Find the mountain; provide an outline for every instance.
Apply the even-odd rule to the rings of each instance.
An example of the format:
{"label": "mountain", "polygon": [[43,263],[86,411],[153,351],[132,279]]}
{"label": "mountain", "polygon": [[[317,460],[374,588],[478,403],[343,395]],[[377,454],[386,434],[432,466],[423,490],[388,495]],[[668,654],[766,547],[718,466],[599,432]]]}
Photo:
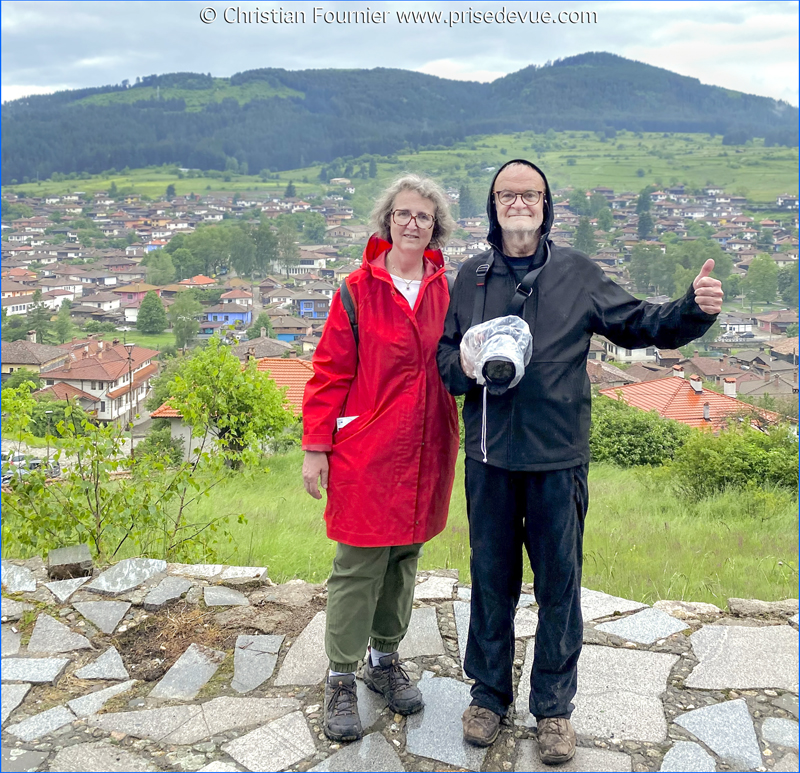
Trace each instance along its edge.
{"label": "mountain", "polygon": [[5,181],[48,177],[54,172],[99,172],[107,169],[178,163],[186,167],[206,169],[245,168],[250,172],[296,168],[344,156],[387,155],[407,147],[448,146],[473,134],[558,130],[692,132],[723,134],[736,144],[754,136],[764,137],[767,144],[798,145],[798,109],[781,101],[701,84],[698,80],[607,53],[587,53],[539,66],[531,66],[488,84],[448,80],[398,69],[289,71],[269,68],[238,73],[227,79],[192,73],[155,75],[130,83],[29,97],[4,104],[2,115],[2,174]]}

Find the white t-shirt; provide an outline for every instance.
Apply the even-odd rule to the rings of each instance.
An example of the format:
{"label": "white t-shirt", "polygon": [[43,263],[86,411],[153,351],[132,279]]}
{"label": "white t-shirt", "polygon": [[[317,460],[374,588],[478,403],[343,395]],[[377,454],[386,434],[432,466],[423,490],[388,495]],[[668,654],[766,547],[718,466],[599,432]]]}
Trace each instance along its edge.
{"label": "white t-shirt", "polygon": [[409,281],[389,273],[392,279],[396,288],[406,299],[412,309],[414,309],[419,293],[421,285],[421,280],[413,280]]}

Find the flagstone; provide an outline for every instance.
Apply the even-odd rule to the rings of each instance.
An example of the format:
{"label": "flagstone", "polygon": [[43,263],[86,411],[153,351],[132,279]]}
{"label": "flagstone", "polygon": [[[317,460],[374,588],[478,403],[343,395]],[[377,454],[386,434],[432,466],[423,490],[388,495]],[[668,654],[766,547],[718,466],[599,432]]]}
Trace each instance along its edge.
{"label": "flagstone", "polygon": [[461,768],[477,771],[481,769],[487,750],[469,745],[464,741],[461,717],[470,702],[470,687],[463,682],[450,678],[433,678],[430,672],[424,672],[418,684],[425,702],[425,707],[422,712],[409,716],[406,721],[406,747],[408,752]]}
{"label": "flagstone", "polygon": [[0,561],[0,581],[5,590],[10,593],[25,592],[36,591],[36,580],[32,571],[24,567],[18,566],[6,560]]}
{"label": "flagstone", "polygon": [[77,578],[53,581],[44,584],[57,599],[62,603],[66,602],[69,597],[84,584],[90,581],[91,577],[77,577]]}
{"label": "flagstone", "polygon": [[284,635],[241,635],[237,637],[234,652],[234,676],[230,686],[239,693],[245,693],[256,688],[272,676],[277,661],[279,649],[284,639]]}
{"label": "flagstone", "polygon": [[439,576],[432,576],[415,586],[414,595],[414,600],[448,600],[452,598],[453,592],[453,587],[458,581],[454,578]]}
{"label": "flagstone", "polygon": [[102,573],[84,587],[88,590],[107,595],[116,595],[133,589],[162,572],[166,572],[166,562],[159,559],[136,558],[122,560]]}
{"label": "flagstone", "polygon": [[30,751],[20,748],[12,748],[2,747],[0,754],[0,769],[5,773],[25,773],[37,771],[47,758],[48,752]]}
{"label": "flagstone", "polygon": [[538,612],[527,607],[519,607],[516,612],[514,623],[515,638],[523,638],[535,636],[538,623]]}
{"label": "flagstone", "polygon": [[4,622],[13,622],[20,619],[23,613],[34,609],[34,606],[31,604],[10,599],[3,597],[0,606],[0,616]]}
{"label": "flagstone", "polygon": [[275,685],[279,686],[291,684],[306,685],[312,685],[320,683],[326,678],[329,663],[325,650],[324,641],[326,622],[326,615],[325,611],[319,611],[292,644],[284,660],[275,680]]}
{"label": "flagstone", "polygon": [[262,580],[266,578],[267,572],[267,567],[233,566],[229,566],[222,572],[220,580],[243,579],[247,579]]}
{"label": "flagstone", "polygon": [[800,759],[797,754],[790,753],[780,759],[771,770],[777,773],[797,773],[800,769]]}
{"label": "flagstone", "polygon": [[685,681],[688,687],[707,689],[732,689],[777,688],[798,692],[798,632],[788,625],[751,627],[720,625],[706,625],[690,636],[693,651],[700,661]]}
{"label": "flagstone", "polygon": [[28,653],[60,653],[69,652],[81,649],[91,649],[92,645],[86,637],[71,631],[69,627],[46,614],[42,613],[38,617],[27,646]]}
{"label": "flagstone", "polygon": [[21,633],[13,631],[11,625],[2,625],[0,628],[0,651],[3,657],[16,655],[20,649],[22,636]]}
{"label": "flagstone", "polygon": [[762,737],[766,742],[798,750],[798,722],[786,719],[770,717],[764,720],[761,730]]}
{"label": "flagstone", "polygon": [[444,646],[438,626],[435,606],[413,609],[408,632],[399,645],[399,653],[401,660],[423,656],[432,656],[445,654]]}
{"label": "flagstone", "polygon": [[84,543],[79,545],[73,545],[52,550],[48,552],[47,569],[48,577],[52,580],[64,580],[81,577],[91,577],[93,569],[93,563],[88,544]]}
{"label": "flagstone", "polygon": [[150,698],[177,700],[192,700],[202,688],[215,673],[226,656],[225,652],[214,650],[193,642],[161,679],[149,694]]}
{"label": "flagstone", "polygon": [[66,658],[3,658],[0,673],[3,682],[54,683],[70,661]]}
{"label": "flagstone", "polygon": [[665,755],[660,770],[672,773],[716,773],[716,763],[713,757],[706,752],[699,744],[692,742],[675,742]]}
{"label": "flagstone", "polygon": [[76,719],[72,711],[62,705],[32,716],[19,723],[11,725],[5,728],[5,732],[11,733],[25,742],[29,742],[54,731],[70,723]]}
{"label": "flagstone", "polygon": [[316,753],[316,746],[301,711],[297,711],[286,715],[222,746],[222,750],[239,763],[250,770],[271,773],[291,766]]}
{"label": "flagstone", "polygon": [[787,693],[772,700],[771,703],[775,706],[794,715],[796,717],[800,718],[800,708],[797,695]]}
{"label": "flagstone", "polygon": [[535,639],[529,639],[526,644],[526,652],[516,696],[514,718],[515,724],[533,728],[536,726],[536,721],[530,712],[529,708],[530,686],[530,677],[533,664],[535,644]]}
{"label": "flagstone", "polygon": [[234,589],[222,586],[204,586],[204,601],[207,606],[249,606],[250,603],[245,595]]}
{"label": "flagstone", "polygon": [[78,678],[88,680],[94,679],[113,680],[125,680],[129,679],[129,674],[118,651],[112,645],[101,655],[91,663],[76,671],[74,675]]}
{"label": "flagstone", "polygon": [[358,773],[362,771],[368,771],[376,773],[392,773],[396,771],[406,771],[401,760],[389,742],[379,733],[372,733],[355,743],[349,744],[336,752],[321,763],[309,769],[315,773]]}
{"label": "flagstone", "polygon": [[67,706],[79,717],[85,717],[100,711],[107,701],[119,694],[129,691],[138,683],[138,680],[130,680],[87,694],[67,702]]}
{"label": "flagstone", "polygon": [[518,742],[518,748],[515,771],[525,772],[556,771],[568,773],[590,771],[601,773],[628,773],[632,769],[630,757],[624,753],[601,749],[577,747],[573,759],[556,767],[542,763],[538,751],[538,745],[535,740],[525,739]]}
{"label": "flagstone", "polygon": [[751,717],[744,699],[737,699],[690,711],[677,717],[674,722],[687,730],[730,765],[748,768],[756,768],[763,764],[759,745]]}
{"label": "flagstone", "polygon": [[167,566],[167,571],[169,575],[178,575],[195,578],[202,578],[209,579],[221,574],[226,569],[227,565],[211,564],[191,564],[169,563]]}
{"label": "flagstone", "polygon": [[21,703],[31,688],[31,684],[5,684],[0,692],[0,697],[2,704],[2,709],[0,712],[0,724],[4,724],[10,715]]}
{"label": "flagstone", "polygon": [[584,622],[601,618],[620,613],[638,610],[648,606],[638,602],[617,597],[597,591],[581,588],[581,600],[582,614]]}
{"label": "flagstone", "polygon": [[640,651],[593,645],[585,645],[580,660],[580,676],[572,720],[577,733],[598,737],[660,742],[666,738],[667,724],[660,696],[666,690],[668,677],[671,669],[679,658],[675,655]]}
{"label": "flagstone", "polygon": [[90,601],[88,602],[75,602],[71,605],[85,618],[94,624],[98,629],[107,634],[112,634],[131,606],[130,602],[112,601]]}
{"label": "flagstone", "polygon": [[183,577],[168,575],[154,588],[148,593],[144,600],[143,604],[145,611],[155,611],[161,608],[170,602],[178,599],[192,587],[192,581]]}
{"label": "flagstone", "polygon": [[160,741],[175,731],[198,719],[199,728],[196,732],[196,741],[207,737],[207,728],[202,717],[202,709],[199,705],[185,704],[174,706],[136,711],[111,713],[89,716],[86,721],[89,726],[102,729],[108,732],[120,732],[138,738]]}
{"label": "flagstone", "polygon": [[73,745],[59,750],[50,766],[50,770],[66,773],[79,773],[79,771],[117,773],[146,773],[159,769],[142,757],[118,746],[105,741]]}
{"label": "flagstone", "polygon": [[596,630],[601,630],[627,640],[647,644],[653,643],[660,639],[666,638],[687,628],[685,624],[660,609],[647,608],[632,615],[617,620],[596,625]]}
{"label": "flagstone", "polygon": [[453,610],[455,619],[458,642],[459,653],[463,672],[468,635],[470,616],[470,602],[456,601],[453,604]]}

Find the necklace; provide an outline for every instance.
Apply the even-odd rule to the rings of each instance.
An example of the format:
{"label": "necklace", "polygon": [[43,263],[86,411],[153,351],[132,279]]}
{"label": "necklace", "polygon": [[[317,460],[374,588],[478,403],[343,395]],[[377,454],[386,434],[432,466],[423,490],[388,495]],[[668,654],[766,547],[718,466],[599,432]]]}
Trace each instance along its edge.
{"label": "necklace", "polygon": [[419,277],[416,271],[413,277],[409,279],[400,275],[392,270],[389,265],[389,260],[387,256],[386,262],[387,270],[391,275],[396,277],[406,284],[406,291],[410,291],[412,282],[420,281],[424,273],[424,259],[419,270]]}

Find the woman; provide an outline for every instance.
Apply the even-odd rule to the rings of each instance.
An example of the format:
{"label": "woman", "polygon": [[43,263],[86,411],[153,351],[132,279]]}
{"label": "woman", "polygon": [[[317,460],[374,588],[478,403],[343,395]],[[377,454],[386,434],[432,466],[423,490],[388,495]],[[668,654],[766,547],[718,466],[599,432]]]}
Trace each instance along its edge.
{"label": "woman", "polygon": [[358,325],[357,342],[339,291],[334,295],[331,311],[313,360],[315,374],[304,390],[303,485],[311,496],[321,498],[318,483],[327,491],[326,521],[328,537],[338,543],[328,587],[326,650],[330,663],[324,720],[325,735],[335,741],[356,740],[363,734],[357,710],[355,671],[370,644],[362,679],[371,689],[383,694],[394,712],[408,715],[423,708],[422,696],[399,665],[398,647],[410,623],[417,564],[424,543],[442,531],[446,521],[458,447],[458,423],[455,402],[443,387],[436,366],[436,351],[450,297],[440,249],[454,228],[446,196],[435,182],[412,174],[399,178],[383,195],[371,213],[376,232],[367,243],[361,267],[346,278]]}

